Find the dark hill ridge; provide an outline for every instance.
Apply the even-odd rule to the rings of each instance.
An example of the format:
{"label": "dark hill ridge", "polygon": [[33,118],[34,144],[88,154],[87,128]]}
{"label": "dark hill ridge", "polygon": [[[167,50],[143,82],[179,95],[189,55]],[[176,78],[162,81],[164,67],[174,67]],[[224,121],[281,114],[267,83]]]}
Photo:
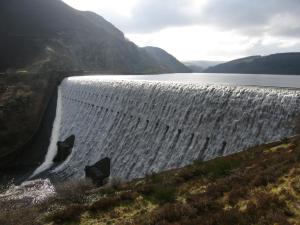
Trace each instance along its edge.
{"label": "dark hill ridge", "polygon": [[2,0],[0,3],[0,48],[1,52],[0,61],[0,71],[4,71],[10,68],[26,68],[30,67],[31,70],[39,70],[42,68],[48,70],[81,70],[108,73],[157,73],[180,72],[188,71],[184,65],[179,62],[175,66],[182,69],[179,71],[160,64],[145,51],[126,39],[121,31],[101,17],[94,13],[75,10],[59,0],[28,0],[24,1],[14,0]]}
{"label": "dark hill ridge", "polygon": [[202,60],[199,60],[195,61],[185,61],[182,63],[193,71],[191,72],[197,73],[201,73],[210,67],[215,66],[219,64],[224,63],[224,61],[210,61]]}
{"label": "dark hill ridge", "polygon": [[188,73],[192,71],[191,70],[183,64],[181,63],[174,57],[162,49],[155,47],[148,46],[143,48],[152,58],[154,58],[159,65],[162,70],[167,70],[173,73],[180,72],[184,73]]}
{"label": "dark hill ridge", "polygon": [[265,56],[252,56],[235,60],[212,67],[204,71],[208,73],[224,73],[259,74],[279,74],[300,75],[300,53],[297,52],[293,53],[284,53],[276,54]]}

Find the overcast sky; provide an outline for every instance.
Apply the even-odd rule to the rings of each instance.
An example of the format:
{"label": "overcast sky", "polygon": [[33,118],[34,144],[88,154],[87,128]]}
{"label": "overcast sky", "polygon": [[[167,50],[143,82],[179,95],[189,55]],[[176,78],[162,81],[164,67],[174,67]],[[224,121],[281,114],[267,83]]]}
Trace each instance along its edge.
{"label": "overcast sky", "polygon": [[128,38],[140,46],[155,46],[163,48],[180,60],[228,60],[250,55],[263,55],[280,52],[300,51],[300,0],[63,0],[68,4],[77,9],[93,11],[99,14],[123,31]]}

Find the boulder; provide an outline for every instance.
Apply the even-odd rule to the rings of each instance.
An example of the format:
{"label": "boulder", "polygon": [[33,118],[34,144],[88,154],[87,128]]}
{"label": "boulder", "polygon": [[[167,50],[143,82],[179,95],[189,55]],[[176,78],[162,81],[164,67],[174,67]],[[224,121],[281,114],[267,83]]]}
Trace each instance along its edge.
{"label": "boulder", "polygon": [[111,161],[110,158],[106,157],[107,158],[102,159],[93,165],[91,166],[86,166],[85,169],[85,173],[86,177],[91,179],[95,185],[96,184],[98,186],[102,186],[105,179],[109,177],[110,175],[110,165]]}
{"label": "boulder", "polygon": [[74,146],[75,138],[75,137],[76,136],[72,135],[70,136],[62,142],[61,141],[57,142],[57,153],[54,159],[53,160],[54,163],[60,163],[66,160],[69,155],[71,154],[73,146]]}

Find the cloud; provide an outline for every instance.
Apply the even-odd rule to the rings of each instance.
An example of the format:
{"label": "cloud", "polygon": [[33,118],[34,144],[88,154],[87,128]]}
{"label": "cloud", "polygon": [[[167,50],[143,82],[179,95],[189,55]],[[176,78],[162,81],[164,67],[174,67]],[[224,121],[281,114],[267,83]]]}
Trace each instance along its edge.
{"label": "cloud", "polygon": [[200,59],[219,60],[227,60],[252,55],[263,55],[281,52],[300,51],[300,0],[125,0],[63,0],[79,9],[95,11],[123,31],[129,39],[141,46],[151,45],[161,47],[177,57],[181,60],[196,60]]}
{"label": "cloud", "polygon": [[240,52],[244,53],[257,42],[244,36],[239,35],[233,31],[218,31],[208,26],[201,26],[195,25],[193,26],[187,26],[168,28],[153,33],[127,34],[127,37],[143,46],[152,45],[162,48],[174,55],[180,57],[180,59],[185,61],[198,59],[215,60],[223,60],[232,59],[245,56]]}
{"label": "cloud", "polygon": [[[191,10],[194,4],[194,0],[163,0],[165,1],[157,0],[139,0],[136,4],[131,11],[131,16],[127,18],[120,18],[116,23],[122,28],[126,31],[130,33],[149,33],[158,31],[166,28],[182,26],[186,26],[196,24],[195,15],[197,14]],[[200,0],[204,2],[206,1]]]}
{"label": "cloud", "polygon": [[269,43],[262,39],[261,39],[259,40],[258,40],[249,48],[245,51],[244,55],[267,55],[277,53],[293,52],[300,51],[300,41],[291,42],[289,41],[275,40]]}
{"label": "cloud", "polygon": [[269,34],[282,36],[299,37],[300,31],[299,20],[300,22],[300,0],[253,0],[249,1],[241,0],[166,0],[141,0],[136,2],[135,6],[131,9],[130,17],[125,17],[115,18],[116,22],[125,32],[134,33],[149,33],[172,27],[199,25],[209,25],[221,30],[234,30],[246,35],[256,36],[260,36],[264,34]]}
{"label": "cloud", "polygon": [[96,0],[63,0],[66,2],[80,9],[95,11],[110,21],[126,33],[151,33],[172,27],[179,27],[197,25],[208,25],[220,30],[233,30],[249,36],[260,36],[267,34],[277,36],[286,36],[299,38],[300,32],[300,0],[162,0]]}

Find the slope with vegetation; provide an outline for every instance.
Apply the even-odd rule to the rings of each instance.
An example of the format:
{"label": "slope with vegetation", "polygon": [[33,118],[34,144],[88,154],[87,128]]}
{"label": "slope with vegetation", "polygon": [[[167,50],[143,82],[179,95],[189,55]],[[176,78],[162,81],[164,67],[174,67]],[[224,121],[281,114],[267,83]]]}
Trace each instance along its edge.
{"label": "slope with vegetation", "polygon": [[265,56],[252,56],[235,60],[225,63],[221,64],[211,67],[204,71],[208,73],[229,73],[252,74],[279,74],[296,75],[300,75],[300,63],[299,65],[300,57],[300,53],[297,52],[293,53],[284,53],[276,54]]}
{"label": "slope with vegetation", "polygon": [[168,71],[169,71],[172,73],[189,73],[193,71],[180,62],[174,57],[162,49],[156,47],[152,47],[148,46],[143,48],[159,65],[160,63],[161,69]]}
{"label": "slope with vegetation", "polygon": [[43,203],[27,208],[10,209],[7,202],[2,204],[3,208],[0,217],[0,224],[82,224],[115,224],[160,225],[181,224],[185,225],[242,224],[299,224],[300,218],[300,145],[299,136],[277,142],[252,148],[236,154],[204,162],[195,161],[192,165],[182,168],[148,176],[144,179],[140,179],[127,183],[120,183],[116,180],[109,186],[101,188],[94,188],[86,181],[72,181],[61,184],[56,187],[57,194]]}
{"label": "slope with vegetation", "polygon": [[[10,70],[19,70],[42,71],[65,70],[72,71],[76,70],[91,71],[99,73],[119,73],[123,74],[156,73],[165,73],[172,72],[169,67],[165,67],[143,49],[137,46],[124,37],[123,33],[110,23],[100,16],[94,13],[75,10],[64,3],[60,0],[29,0],[25,1],[13,0],[4,0],[0,2],[0,51],[6,54],[0,54],[0,72]],[[188,69],[178,61],[174,64],[181,66],[181,70],[175,72],[185,72]]]}

